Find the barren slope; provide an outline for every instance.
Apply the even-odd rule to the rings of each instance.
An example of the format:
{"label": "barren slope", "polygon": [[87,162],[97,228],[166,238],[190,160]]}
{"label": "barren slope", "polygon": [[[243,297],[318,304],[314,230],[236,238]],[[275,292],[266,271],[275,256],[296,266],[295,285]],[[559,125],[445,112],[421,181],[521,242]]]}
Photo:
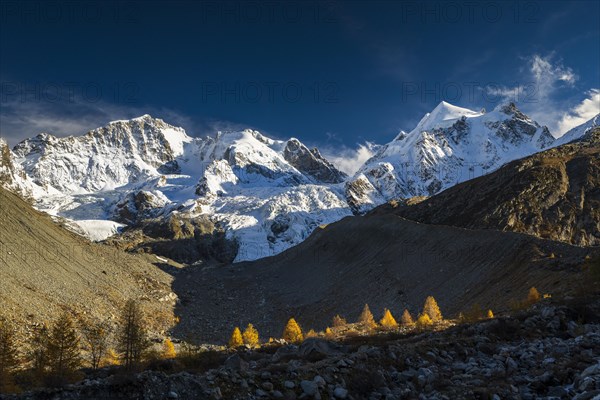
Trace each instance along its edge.
{"label": "barren slope", "polygon": [[578,266],[590,250],[519,234],[494,231],[480,231],[416,223],[391,214],[348,218],[318,230],[302,244],[279,255],[250,263],[242,263],[227,267],[186,268],[176,275],[173,288],[182,301],[175,311],[182,319],[175,333],[184,336],[192,332],[203,340],[225,341],[234,325],[244,326],[252,321],[264,337],[279,336],[287,318],[294,315],[304,328],[322,329],[331,324],[331,318],[337,313],[355,321],[364,303],[368,303],[378,319],[383,308],[388,306],[398,318],[405,306],[414,314],[420,311],[426,295],[434,295],[445,313],[451,315],[469,307],[475,302],[498,311],[508,308],[509,301],[523,298],[533,284],[542,292],[565,293],[574,288],[579,274]]}
{"label": "barren slope", "polygon": [[169,299],[171,276],[141,257],[129,255],[108,246],[89,243],[79,236],[60,227],[45,214],[34,210],[31,206],[12,193],[0,188],[0,315],[14,319],[23,330],[32,324],[46,321],[55,317],[63,309],[72,311],[76,316],[114,320],[120,306],[128,298],[141,299],[152,318],[151,327],[161,331],[171,322],[173,301]]}

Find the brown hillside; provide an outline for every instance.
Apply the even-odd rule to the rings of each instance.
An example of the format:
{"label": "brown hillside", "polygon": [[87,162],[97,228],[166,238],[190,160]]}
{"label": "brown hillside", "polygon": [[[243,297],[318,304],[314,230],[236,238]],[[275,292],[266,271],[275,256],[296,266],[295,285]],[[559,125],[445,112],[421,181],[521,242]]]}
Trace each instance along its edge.
{"label": "brown hillside", "polygon": [[391,212],[409,219],[430,224],[439,224],[478,229],[492,229],[520,232],[582,246],[600,246],[600,127],[586,135],[582,140],[545,151],[529,157],[509,163],[498,171],[460,184],[417,204],[394,207],[387,204],[372,212],[387,214]]}
{"label": "brown hillside", "polygon": [[71,310],[76,316],[113,320],[119,315],[118,307],[128,298],[141,299],[143,305],[152,317],[151,327],[161,331],[172,321],[172,300],[168,300],[171,277],[156,266],[139,257],[129,255],[108,246],[90,243],[56,224],[48,215],[35,211],[31,206],[12,193],[0,188],[0,315],[15,320],[22,329],[26,329],[32,325],[53,319],[63,310]]}

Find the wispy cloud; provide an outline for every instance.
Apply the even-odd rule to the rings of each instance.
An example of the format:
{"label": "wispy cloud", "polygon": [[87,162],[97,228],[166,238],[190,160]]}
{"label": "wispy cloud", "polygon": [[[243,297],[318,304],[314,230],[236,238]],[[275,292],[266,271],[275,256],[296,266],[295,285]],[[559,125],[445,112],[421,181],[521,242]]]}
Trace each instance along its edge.
{"label": "wispy cloud", "polygon": [[356,148],[343,147],[334,147],[326,146],[320,149],[323,155],[340,170],[349,175],[354,175],[363,164],[374,155],[379,147],[380,146],[370,142],[366,142],[362,144],[358,144]]}
{"label": "wispy cloud", "polygon": [[587,97],[573,108],[564,114],[558,122],[558,133],[561,135],[573,128],[586,122],[600,113],[600,89],[592,89],[587,92]]}
{"label": "wispy cloud", "polygon": [[[579,119],[567,117],[570,115],[579,115],[575,109],[565,113],[567,106],[560,96],[565,89],[573,89],[579,77],[570,67],[566,66],[552,54],[545,56],[535,54],[526,59],[526,73],[523,81],[514,86],[490,86],[486,88],[487,95],[507,101],[513,101],[519,104],[520,108],[538,122],[547,126],[556,137],[564,133],[567,126],[574,121]],[[585,111],[582,115],[588,115]]]}

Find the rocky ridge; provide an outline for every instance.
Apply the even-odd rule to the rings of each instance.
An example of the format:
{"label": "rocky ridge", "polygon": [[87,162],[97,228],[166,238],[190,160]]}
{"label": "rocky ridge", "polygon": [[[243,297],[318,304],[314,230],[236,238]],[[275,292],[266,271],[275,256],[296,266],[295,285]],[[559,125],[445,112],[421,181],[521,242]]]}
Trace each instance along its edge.
{"label": "rocky ridge", "polygon": [[412,205],[401,204],[397,207],[388,205],[372,212],[394,213],[408,219],[428,224],[449,225],[473,229],[489,229],[520,232],[544,238],[561,241],[581,246],[600,246],[600,128],[592,128],[582,137],[570,143],[549,149],[529,157],[509,163],[496,172],[458,185],[430,198]]}

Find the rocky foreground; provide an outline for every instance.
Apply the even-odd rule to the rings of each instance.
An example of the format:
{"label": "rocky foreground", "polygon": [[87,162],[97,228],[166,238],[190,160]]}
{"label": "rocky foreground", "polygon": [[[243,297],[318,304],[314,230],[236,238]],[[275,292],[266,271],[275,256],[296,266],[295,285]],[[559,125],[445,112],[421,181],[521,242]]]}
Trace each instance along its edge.
{"label": "rocky foreground", "polygon": [[153,370],[130,376],[119,374],[92,379],[61,389],[49,389],[7,398],[12,399],[251,399],[573,399],[600,399],[600,300],[592,303],[563,305],[547,303],[538,305],[532,310],[509,317],[500,317],[471,324],[456,325],[441,331],[429,331],[413,334],[380,334],[367,337],[357,336],[338,343],[314,338],[305,340],[300,346],[288,345],[267,347],[256,351],[242,351],[231,354],[213,354],[214,367],[201,373],[176,372],[177,361],[155,366]]}

